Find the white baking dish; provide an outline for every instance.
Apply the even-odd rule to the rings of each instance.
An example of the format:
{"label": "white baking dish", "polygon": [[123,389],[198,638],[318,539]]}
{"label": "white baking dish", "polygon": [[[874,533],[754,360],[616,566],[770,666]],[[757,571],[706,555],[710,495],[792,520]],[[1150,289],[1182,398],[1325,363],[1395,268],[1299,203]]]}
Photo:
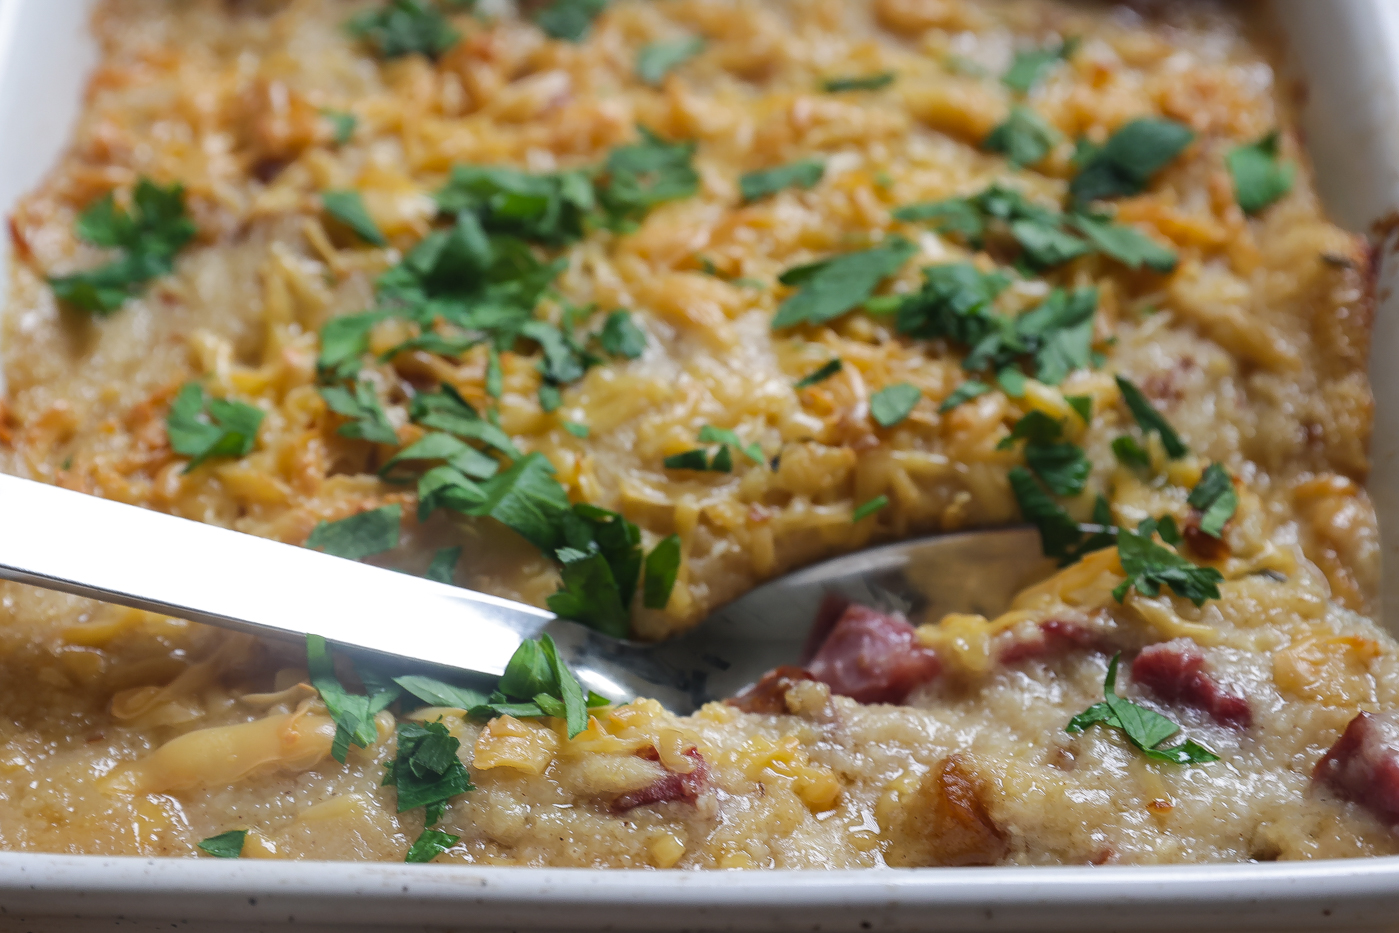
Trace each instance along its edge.
{"label": "white baking dish", "polygon": [[[119,916],[124,929],[275,929],[292,920],[303,929],[471,929],[1048,930],[1391,929],[1399,924],[1399,858],[1298,863],[1158,867],[942,869],[817,872],[656,872],[128,858],[0,854],[0,930],[107,930]],[[1308,100],[1303,123],[1331,217],[1351,229],[1364,230],[1399,207],[1399,3],[1394,0],[1275,0]],[[95,52],[85,26],[89,0],[0,0],[0,214],[40,179],[64,147]],[[1377,399],[1372,490],[1380,513],[1389,567],[1399,566],[1399,353],[1399,262],[1390,262],[1382,274],[1372,376]],[[1385,580],[1387,606],[1399,608],[1399,574]],[[8,237],[0,237],[0,267],[7,261]]]}

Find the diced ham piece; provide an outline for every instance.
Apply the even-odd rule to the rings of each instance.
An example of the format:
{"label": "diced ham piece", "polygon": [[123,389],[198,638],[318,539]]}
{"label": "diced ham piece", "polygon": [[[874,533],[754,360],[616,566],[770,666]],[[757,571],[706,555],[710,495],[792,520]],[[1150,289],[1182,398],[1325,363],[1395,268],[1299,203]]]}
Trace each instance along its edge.
{"label": "diced ham piece", "polygon": [[900,616],[882,613],[860,605],[849,605],[807,667],[813,676],[830,687],[833,693],[849,697],[863,703],[900,703],[918,685],[936,677],[942,668],[937,654],[919,644],[913,626]]}
{"label": "diced ham piece", "polygon": [[815,680],[810,672],[803,668],[790,665],[785,665],[769,671],[759,682],[746,688],[724,702],[749,713],[766,714],[785,714],[789,712],[786,702],[786,694],[797,682]]}
{"label": "diced ham piece", "polygon": [[1188,639],[1177,639],[1153,645],[1142,650],[1131,665],[1131,678],[1165,703],[1181,703],[1201,709],[1222,725],[1246,728],[1252,724],[1251,709],[1246,699],[1226,690],[1204,669],[1205,659]]}
{"label": "diced ham piece", "polygon": [[[693,803],[704,789],[708,781],[707,765],[698,750],[691,748],[684,753],[695,761],[695,767],[687,774],[672,772],[641,789],[620,796],[610,804],[613,812],[622,813],[637,807],[658,803],[678,801]],[[660,760],[654,749],[648,749],[641,755],[651,760]]]}
{"label": "diced ham piece", "polygon": [[998,655],[1001,663],[1010,664],[1026,659],[1058,656],[1073,650],[1091,650],[1106,651],[1107,647],[1101,634],[1080,623],[1063,620],[1052,619],[1039,622],[1037,634],[1033,637],[1017,640],[1004,647]]}
{"label": "diced ham piece", "polygon": [[1339,739],[1318,763],[1313,773],[1314,782],[1323,785],[1340,797],[1364,806],[1385,823],[1399,823],[1399,721],[1394,714],[1375,714],[1361,711],[1349,724]]}
{"label": "diced ham piece", "polygon": [[1374,713],[1360,712],[1350,723],[1312,772],[1312,780],[1328,789],[1338,797],[1360,805],[1385,822],[1399,822],[1399,720],[1394,713]]}

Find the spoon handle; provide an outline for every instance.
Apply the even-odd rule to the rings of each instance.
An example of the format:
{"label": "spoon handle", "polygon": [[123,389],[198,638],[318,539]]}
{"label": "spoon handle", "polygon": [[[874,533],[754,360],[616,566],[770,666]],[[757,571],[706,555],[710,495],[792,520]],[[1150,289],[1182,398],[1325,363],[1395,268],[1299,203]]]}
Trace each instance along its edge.
{"label": "spoon handle", "polygon": [[534,607],[285,544],[0,473],[0,509],[7,531],[0,535],[0,578],[268,637],[297,640],[312,632],[336,643],[437,665],[498,676],[521,641],[536,636],[555,617]]}

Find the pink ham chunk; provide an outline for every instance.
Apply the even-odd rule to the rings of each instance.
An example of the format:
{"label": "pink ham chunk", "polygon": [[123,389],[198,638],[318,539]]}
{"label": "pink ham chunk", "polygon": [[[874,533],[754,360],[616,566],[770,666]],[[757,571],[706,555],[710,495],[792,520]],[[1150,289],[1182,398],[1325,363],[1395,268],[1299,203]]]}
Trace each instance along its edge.
{"label": "pink ham chunk", "polygon": [[[691,748],[684,753],[695,762],[695,767],[687,774],[672,772],[639,790],[622,795],[611,803],[612,812],[621,813],[641,806],[678,801],[694,803],[708,783],[708,767],[697,749]],[[659,760],[658,754],[651,748],[641,756],[653,760]]]}
{"label": "pink ham chunk", "polygon": [[1023,660],[1056,657],[1075,651],[1091,650],[1104,652],[1111,650],[1102,634],[1080,623],[1063,620],[1051,619],[1040,622],[1035,633],[1031,637],[1018,638],[1003,647],[997,656],[1003,664],[1012,664]]}
{"label": "pink ham chunk", "polygon": [[1352,719],[1339,739],[1318,763],[1313,773],[1313,780],[1342,798],[1363,806],[1384,822],[1391,824],[1399,823],[1399,719],[1393,714],[1374,714],[1362,711]]}
{"label": "pink ham chunk", "polygon": [[942,668],[936,653],[919,645],[913,626],[900,616],[882,613],[859,605],[850,605],[844,611],[807,667],[813,677],[829,686],[833,693],[849,697],[863,703],[900,703],[917,686],[937,676]]}
{"label": "pink ham chunk", "polygon": [[1131,678],[1163,702],[1185,704],[1202,710],[1222,725],[1246,728],[1252,723],[1251,709],[1246,699],[1225,689],[1204,669],[1205,659],[1190,641],[1182,638],[1168,642],[1152,645],[1142,650],[1132,663]]}

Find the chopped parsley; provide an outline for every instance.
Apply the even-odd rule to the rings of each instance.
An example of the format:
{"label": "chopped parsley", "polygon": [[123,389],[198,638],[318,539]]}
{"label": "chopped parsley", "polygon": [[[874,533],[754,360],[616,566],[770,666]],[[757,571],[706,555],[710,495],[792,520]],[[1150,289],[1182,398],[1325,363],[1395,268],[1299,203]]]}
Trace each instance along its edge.
{"label": "chopped parsley", "polygon": [[698,191],[699,177],[692,164],[695,147],[693,142],[670,143],[662,139],[643,126],[638,125],[641,141],[612,150],[603,168],[603,179],[597,190],[598,199],[612,226],[623,230],[638,222],[656,205],[673,200],[690,197]]}
{"label": "chopped parsley", "polygon": [[655,86],[661,83],[666,74],[682,63],[699,54],[704,48],[706,44],[702,37],[688,37],[670,41],[660,41],[648,44],[641,49],[636,60],[636,75],[642,82]]}
{"label": "chopped parsley", "polygon": [[922,392],[917,387],[905,382],[900,382],[888,386],[871,396],[869,406],[871,415],[882,427],[889,428],[904,420],[914,409],[922,397]]}
{"label": "chopped parsley", "polygon": [[821,84],[822,90],[832,93],[860,90],[878,90],[888,86],[893,83],[897,76],[894,72],[889,71],[859,76],[844,76],[826,79]]}
{"label": "chopped parsley", "polygon": [[398,545],[402,511],[398,503],[359,513],[335,522],[322,521],[317,524],[307,539],[305,546],[341,558],[357,560],[393,549]]}
{"label": "chopped parsley", "polygon": [[368,692],[364,694],[349,693],[337,676],[327,641],[319,635],[308,634],[306,643],[308,672],[313,686],[317,689],[336,726],[331,752],[333,759],[344,764],[350,746],[368,748],[377,738],[375,719],[377,714],[388,707],[402,692],[393,682],[380,682],[366,671],[357,671]]}
{"label": "chopped parsley", "polygon": [[1194,140],[1195,134],[1185,125],[1169,119],[1141,118],[1128,123],[1111,136],[1106,144],[1086,155],[1079,171],[1070,184],[1070,193],[1078,203],[1136,194],[1144,190],[1151,178],[1173,160]]}
{"label": "chopped parsley", "polygon": [[646,334],[633,321],[630,313],[619,309],[609,314],[599,335],[599,342],[603,350],[610,355],[633,359],[639,358],[646,349]]}
{"label": "chopped parsley", "polygon": [[1232,177],[1236,200],[1245,213],[1255,214],[1279,200],[1291,190],[1295,179],[1295,166],[1279,160],[1279,133],[1275,130],[1254,143],[1233,148],[1225,158]]}
{"label": "chopped parsley", "polygon": [[800,290],[781,303],[772,322],[773,329],[782,329],[802,323],[818,324],[837,318],[865,302],[883,280],[897,272],[918,250],[914,245],[902,237],[893,236],[882,246],[849,253],[826,260],[789,269],[778,279],[784,285],[799,286]]}
{"label": "chopped parsley", "polygon": [[452,584],[454,579],[454,572],[463,550],[460,546],[437,549],[434,554],[424,575],[429,580],[446,584]]}
{"label": "chopped parsley", "polygon": [[747,173],[740,177],[740,191],[745,202],[751,202],[775,193],[789,187],[808,189],[820,182],[825,172],[825,162],[819,159],[804,159],[781,166]]}
{"label": "chopped parsley", "polygon": [[197,228],[186,212],[183,187],[177,182],[163,188],[143,176],[134,189],[130,212],[118,207],[111,192],[84,209],[76,221],[75,232],[79,238],[96,246],[119,250],[120,257],[97,268],[67,275],[50,277],[48,281],[58,299],[74,307],[102,316],[115,312],[128,298],[138,295],[146,283],[173,270],[174,257],[197,234]]}
{"label": "chopped parsley", "polygon": [[753,461],[760,464],[765,462],[761,446],[756,442],[744,444],[733,430],[716,428],[710,425],[704,425],[701,429],[698,440],[702,443],[716,443],[730,446],[736,449]]}
{"label": "chopped parsley", "polygon": [[852,515],[852,523],[857,523],[887,507],[890,503],[888,496],[882,494],[854,508]]}
{"label": "chopped parsley", "polygon": [[387,246],[388,242],[369,213],[359,192],[354,190],[324,191],[321,196],[323,207],[329,215],[354,232],[359,238],[372,245],[382,247]]}
{"label": "chopped parsley", "polygon": [[1170,273],[1175,269],[1178,260],[1176,254],[1133,227],[1113,224],[1110,220],[1081,213],[1069,215],[1069,221],[1076,230],[1084,235],[1097,251],[1114,259],[1131,269],[1135,270],[1145,266],[1159,273]]}
{"label": "chopped parsley", "polygon": [[429,0],[390,0],[381,7],[365,11],[351,18],[345,26],[352,35],[370,46],[383,58],[390,59],[418,53],[435,60],[458,42],[460,34],[448,21],[439,8]]}
{"label": "chopped parsley", "polygon": [[567,432],[575,437],[582,439],[588,438],[590,434],[590,428],[586,425],[580,423],[569,421],[563,421],[562,426]]}
{"label": "chopped parsley", "polygon": [[732,467],[732,456],[728,446],[724,444],[712,456],[703,448],[692,449],[664,458],[663,465],[666,469],[731,473]]}
{"label": "chopped parsley", "polygon": [[938,413],[944,413],[966,402],[992,391],[991,387],[985,383],[974,379],[966,381],[950,394],[939,406]]}
{"label": "chopped parsley", "polygon": [[405,863],[427,863],[433,861],[437,855],[444,853],[460,840],[459,836],[433,829],[425,829],[410,847],[404,859]]}
{"label": "chopped parsley", "polygon": [[1037,410],[1032,410],[1017,422],[1009,435],[998,444],[998,449],[1009,449],[1018,441],[1025,441],[1024,454],[1028,466],[1052,493],[1061,496],[1075,496],[1082,492],[1091,471],[1091,465],[1081,447],[1062,441],[1063,423]]}
{"label": "chopped parsley", "polygon": [[431,677],[420,675],[407,675],[394,678],[394,682],[409,694],[431,706],[436,706],[469,710],[486,702],[486,695],[472,689],[450,684]]}
{"label": "chopped parsley", "polygon": [[1039,529],[1044,556],[1059,559],[1061,566],[1074,562],[1087,553],[1111,546],[1113,542],[1111,510],[1103,496],[1096,497],[1092,517],[1093,525],[1081,525],[1059,506],[1037,481],[1028,469],[1016,465],[1008,473],[1008,480],[1024,518]]}
{"label": "chopped parsley", "polygon": [[1201,513],[1199,526],[1201,531],[1214,538],[1219,538],[1227,522],[1233,517],[1238,505],[1238,496],[1229,472],[1221,464],[1212,463],[1204,472],[1200,480],[1192,490],[1187,503]]}
{"label": "chopped parsley", "polygon": [[609,704],[605,698],[585,694],[572,671],[562,662],[552,637],[545,633],[538,641],[524,641],[511,658],[494,692],[485,703],[469,711],[473,716],[485,718],[506,714],[518,717],[551,716],[565,720],[569,739],[587,729],[589,707]]}
{"label": "chopped parsley", "polygon": [[318,386],[319,392],[329,408],[336,413],[350,419],[336,430],[341,436],[384,444],[398,444],[398,436],[379,402],[375,388],[368,380],[360,379],[353,384],[353,392],[339,386]]}
{"label": "chopped parsley", "polygon": [[595,19],[600,15],[607,5],[607,0],[555,0],[551,4],[539,11],[534,18],[535,23],[551,38],[573,42],[581,41],[588,33]]}
{"label": "chopped parsley", "polygon": [[1104,685],[1104,701],[1093,705],[1071,719],[1065,731],[1071,734],[1081,733],[1092,725],[1099,724],[1121,730],[1132,745],[1152,760],[1177,764],[1202,764],[1220,760],[1218,755],[1189,739],[1176,746],[1162,748],[1163,743],[1180,731],[1180,727],[1166,717],[1119,696],[1116,691],[1116,677],[1121,654],[1117,653],[1109,664]]}
{"label": "chopped parsley", "polygon": [[330,109],[323,109],[319,112],[331,124],[333,140],[337,146],[343,146],[351,140],[357,126],[358,121],[354,114],[346,111],[338,111]]}
{"label": "chopped parsley", "polygon": [[1086,425],[1091,424],[1093,399],[1091,395],[1077,395],[1073,396],[1065,396],[1065,401],[1080,417]]}
{"label": "chopped parsley", "polygon": [[395,467],[404,462],[419,460],[441,460],[458,471],[474,479],[488,479],[498,471],[499,465],[497,461],[448,433],[434,432],[425,435],[417,441],[401,450],[381,467],[380,475],[392,480]]}
{"label": "chopped parsley", "polygon": [[555,556],[562,564],[562,586],[546,600],[549,608],[561,616],[580,622],[614,637],[625,638],[630,631],[630,609],[643,565],[640,530],[620,514],[587,504],[574,505],[564,525],[565,545],[556,550]]}
{"label": "chopped parsley", "polygon": [[220,858],[239,858],[247,836],[247,830],[232,830],[202,840],[197,844],[198,848],[213,856]]}
{"label": "chopped parsley", "polygon": [[644,564],[643,587],[643,604],[646,608],[660,610],[666,607],[677,579],[681,560],[681,538],[676,534],[671,534],[657,544],[647,556]]}
{"label": "chopped parsley", "polygon": [[[1200,567],[1173,551],[1156,544],[1152,539],[1159,529],[1157,520],[1146,518],[1135,532],[1125,528],[1117,529],[1117,548],[1126,578],[1113,592],[1114,598],[1121,603],[1131,587],[1146,597],[1156,597],[1163,585],[1169,587],[1175,595],[1188,599],[1198,607],[1209,599],[1220,599],[1219,583],[1225,578],[1214,567]],[[1166,532],[1176,537],[1173,520]]]}
{"label": "chopped parsley", "polygon": [[1081,43],[1077,37],[1070,37],[1056,45],[1040,48],[1018,51],[1009,69],[1002,77],[1002,82],[1013,90],[1023,94],[1027,93],[1046,76],[1053,67],[1060,62],[1070,60]]}
{"label": "chopped parsley", "polygon": [[167,435],[173,452],[193,458],[183,472],[188,473],[212,457],[243,457],[253,449],[257,432],[264,417],[262,410],[238,401],[206,398],[202,386],[192,382],[184,385],[172,404],[166,420]]}
{"label": "chopped parsley", "polygon": [[1144,433],[1149,433],[1154,431],[1158,433],[1168,456],[1175,460],[1186,455],[1189,449],[1181,439],[1167,420],[1151,403],[1142,391],[1125,377],[1118,374],[1115,378],[1125,403]]}
{"label": "chopped parsley", "polygon": [[507,167],[466,165],[455,165],[448,181],[434,196],[442,214],[454,217],[469,210],[475,217],[481,230],[489,234],[505,234],[548,245],[563,245],[580,239],[584,231],[584,218],[597,207],[592,180],[582,170],[534,174]]}
{"label": "chopped parsley", "polygon": [[839,373],[843,367],[843,361],[837,357],[829,361],[814,371],[803,377],[794,384],[794,389],[799,390],[815,385]]}
{"label": "chopped parsley", "polygon": [[385,765],[386,773],[381,786],[394,786],[397,790],[397,812],[402,813],[420,807],[426,808],[426,822],[429,827],[439,820],[449,799],[475,789],[466,768],[457,755],[460,743],[441,722],[419,722],[410,720],[397,722],[397,752],[394,760]]}
{"label": "chopped parsley", "polygon": [[1132,436],[1124,435],[1113,440],[1111,446],[1113,452],[1116,457],[1123,465],[1134,468],[1149,469],[1151,465],[1151,459],[1149,454]]}
{"label": "chopped parsley", "polygon": [[1007,119],[995,127],[982,142],[983,149],[1004,154],[1013,166],[1034,166],[1045,158],[1060,139],[1060,135],[1030,108],[1017,104],[1012,109]]}

